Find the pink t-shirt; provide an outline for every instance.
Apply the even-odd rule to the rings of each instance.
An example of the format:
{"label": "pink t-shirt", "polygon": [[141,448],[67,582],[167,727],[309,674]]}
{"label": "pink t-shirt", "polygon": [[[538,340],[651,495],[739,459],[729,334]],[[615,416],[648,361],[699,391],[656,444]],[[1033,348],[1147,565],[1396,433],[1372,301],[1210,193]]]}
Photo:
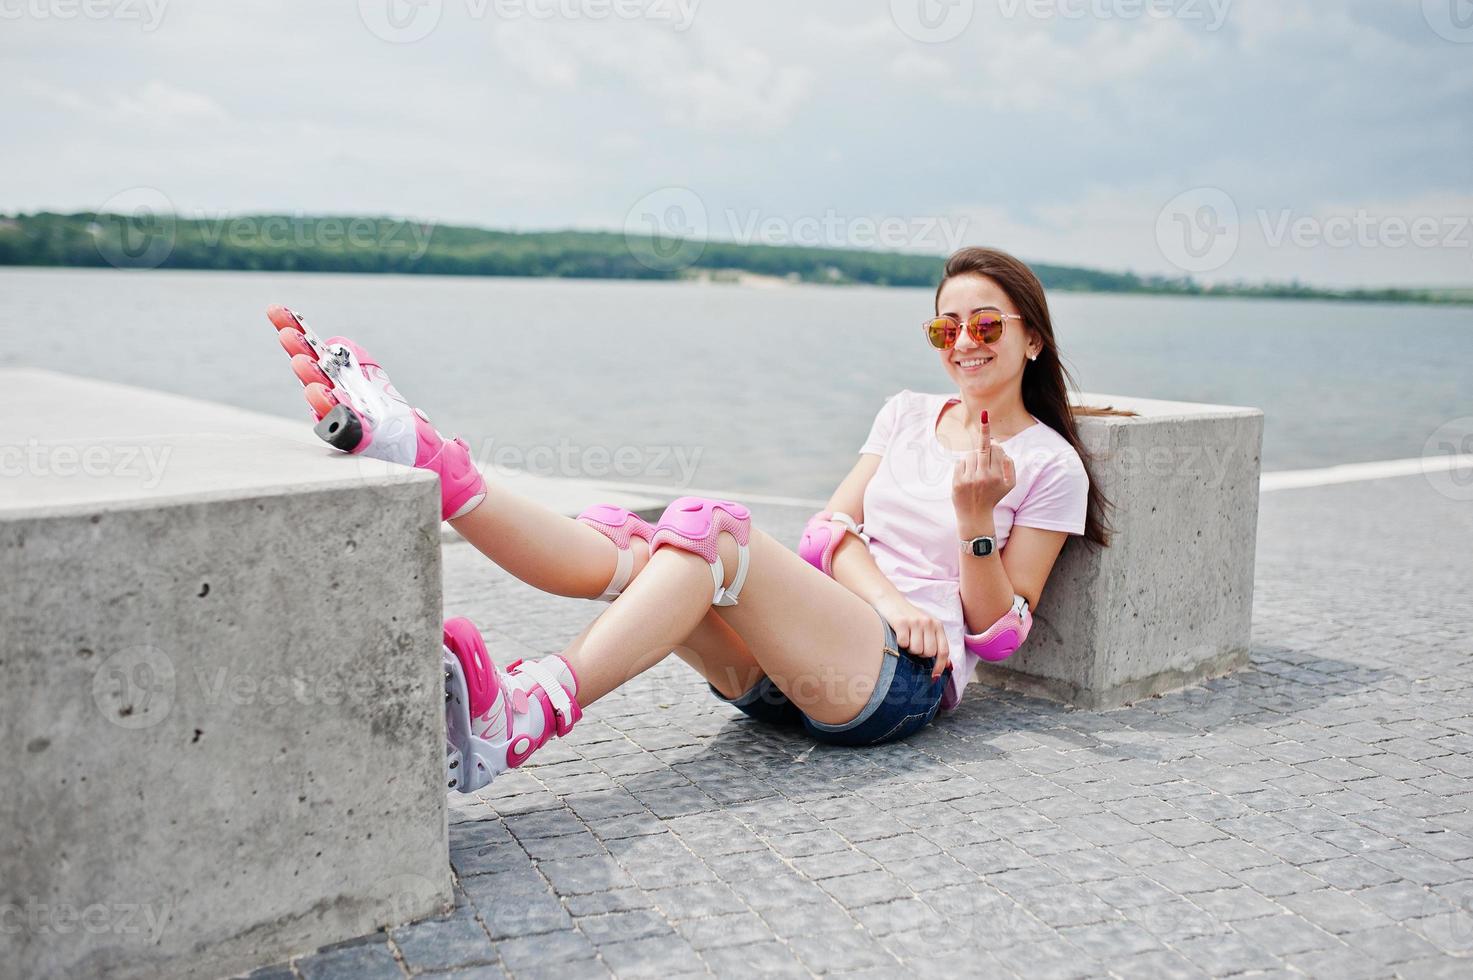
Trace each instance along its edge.
{"label": "pink t-shirt", "polygon": [[[961,454],[947,450],[936,436],[935,427],[943,408],[958,397],[905,390],[889,399],[878,414],[860,453],[881,456],[883,461],[865,490],[863,520],[871,554],[880,569],[910,603],[944,624],[953,672],[942,706],[955,708],[980,659],[964,649],[965,630],[960,592],[961,556],[958,527],[951,499],[952,467]],[[1004,547],[1014,525],[1081,534],[1086,526],[1088,475],[1076,451],[1058,432],[1040,421],[1012,437],[999,443],[1015,463],[1016,486],[995,508],[994,518],[999,548]]]}

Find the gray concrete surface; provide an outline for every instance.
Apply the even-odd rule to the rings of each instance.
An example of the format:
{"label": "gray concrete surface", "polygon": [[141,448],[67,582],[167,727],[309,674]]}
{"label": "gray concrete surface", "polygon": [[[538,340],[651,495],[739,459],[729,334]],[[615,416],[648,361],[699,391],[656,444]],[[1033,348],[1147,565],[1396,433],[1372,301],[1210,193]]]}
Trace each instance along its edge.
{"label": "gray concrete surface", "polygon": [[1131,410],[1136,417],[1093,417],[1080,419],[1081,438],[1094,456],[1094,478],[1113,505],[1110,517],[1114,530],[1111,548],[1097,549],[1071,538],[1053,571],[1029,641],[1005,664],[980,666],[979,677],[993,685],[1054,698],[1085,707],[1112,707],[1227,673],[1248,661],[1263,419],[1260,410],[1089,394],[1084,403]]}
{"label": "gray concrete surface", "polygon": [[[1473,970],[1473,507],[1414,477],[1266,494],[1260,516],[1250,664],[1231,676],[1112,711],[1090,711],[973,684],[959,709],[910,741],[873,750],[834,750],[752,722],[711,698],[686,666],[669,660],[593,707],[575,732],[478,796],[452,798],[451,859],[457,878],[453,913],[262,970],[260,978],[762,976],[1171,977],[1464,978]],[[595,604],[546,597],[508,578],[467,547],[446,548],[446,613],[476,618],[500,660],[558,650],[597,612]],[[794,541],[806,512],[754,507],[759,525]]]}
{"label": "gray concrete surface", "polygon": [[439,658],[441,582],[438,494],[430,476],[336,457],[299,425],[180,398],[34,371],[0,371],[0,745],[0,977],[214,977],[442,910],[450,899]]}

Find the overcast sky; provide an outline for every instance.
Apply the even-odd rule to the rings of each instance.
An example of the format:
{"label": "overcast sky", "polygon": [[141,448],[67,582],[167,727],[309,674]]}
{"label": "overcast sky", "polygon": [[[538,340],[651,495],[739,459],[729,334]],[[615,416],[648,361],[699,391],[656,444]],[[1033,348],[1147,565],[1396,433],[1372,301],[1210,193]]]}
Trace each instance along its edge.
{"label": "overcast sky", "polygon": [[517,229],[662,227],[730,239],[890,246],[941,253],[956,243],[993,243],[1035,260],[1223,279],[1297,278],[1320,284],[1473,284],[1473,3],[1468,0],[416,0],[0,0],[0,131],[0,210],[87,209],[162,200],[182,214],[366,213]]}

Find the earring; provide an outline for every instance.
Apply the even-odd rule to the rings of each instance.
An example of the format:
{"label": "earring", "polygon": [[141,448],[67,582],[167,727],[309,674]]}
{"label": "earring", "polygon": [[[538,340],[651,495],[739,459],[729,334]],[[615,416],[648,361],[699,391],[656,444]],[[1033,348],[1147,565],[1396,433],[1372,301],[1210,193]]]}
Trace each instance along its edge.
{"label": "earring", "polygon": [[1038,356],[1038,352],[1033,352],[1028,355],[1028,361],[1036,361]]}

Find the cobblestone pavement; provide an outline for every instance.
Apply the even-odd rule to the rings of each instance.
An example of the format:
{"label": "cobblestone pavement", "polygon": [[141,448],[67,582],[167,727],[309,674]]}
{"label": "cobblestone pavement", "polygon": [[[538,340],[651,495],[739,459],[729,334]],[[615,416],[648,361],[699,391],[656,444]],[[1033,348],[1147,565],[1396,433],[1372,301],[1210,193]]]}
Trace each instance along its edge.
{"label": "cobblestone pavement", "polygon": [[[908,742],[870,750],[832,749],[750,722],[708,696],[692,672],[672,659],[594,707],[576,731],[477,797],[454,797],[450,831],[457,906],[449,916],[316,953],[260,976],[336,977],[465,976],[893,975],[928,971],[1002,977],[1305,975],[1332,978],[1473,976],[1473,539],[1473,510],[1413,478],[1266,494],[1261,515],[1252,666],[1227,679],[1111,712],[1091,713],[972,687],[963,707]],[[483,624],[498,659],[557,650],[599,607],[542,596],[508,578],[464,545],[447,548],[447,610]],[[758,524],[791,541],[804,514],[760,508]]]}

